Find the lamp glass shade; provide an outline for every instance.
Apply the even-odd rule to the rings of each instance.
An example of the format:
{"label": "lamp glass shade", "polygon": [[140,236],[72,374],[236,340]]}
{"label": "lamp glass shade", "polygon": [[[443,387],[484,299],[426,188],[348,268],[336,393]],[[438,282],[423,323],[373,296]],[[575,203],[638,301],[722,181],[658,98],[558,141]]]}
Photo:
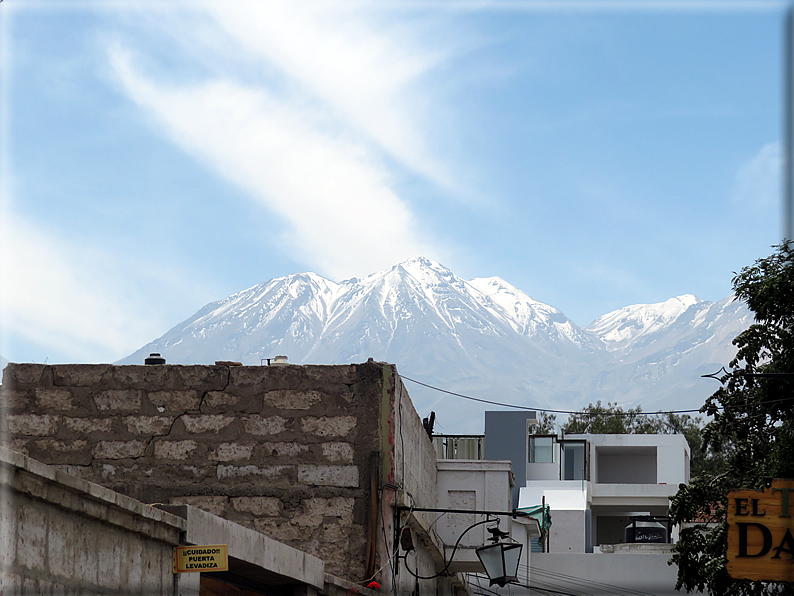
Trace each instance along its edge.
{"label": "lamp glass shade", "polygon": [[502,587],[507,583],[513,581],[517,581],[517,570],[520,559],[522,548],[520,543],[499,543],[480,547],[476,549],[476,553],[483,565],[490,580],[490,585],[497,584]]}
{"label": "lamp glass shade", "polygon": [[516,543],[502,545],[504,546],[503,555],[505,563],[505,575],[508,579],[508,581],[517,581],[517,572],[520,561],[523,545]]}

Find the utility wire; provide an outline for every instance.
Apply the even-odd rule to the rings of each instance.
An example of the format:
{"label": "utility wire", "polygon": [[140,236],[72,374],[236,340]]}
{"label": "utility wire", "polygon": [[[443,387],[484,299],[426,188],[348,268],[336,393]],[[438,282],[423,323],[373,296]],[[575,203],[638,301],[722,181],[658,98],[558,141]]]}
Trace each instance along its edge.
{"label": "utility wire", "polygon": [[[417,380],[398,373],[400,378],[436,391],[464,399],[499,406],[529,411],[536,411],[550,413],[583,416],[612,416],[616,417],[625,416],[642,416],[701,413],[701,409],[694,409],[659,411],[652,412],[638,411],[604,412],[596,412],[561,410],[525,406],[493,401],[458,393],[437,387]],[[794,397],[788,397],[775,400],[767,400],[762,403],[767,404],[793,400]],[[718,408],[723,410],[744,408],[746,405],[738,405],[734,406],[722,406]]]}
{"label": "utility wire", "polygon": [[[552,589],[546,589],[519,582],[509,582],[507,586],[516,586],[526,588],[532,591],[538,591],[565,596],[592,596],[589,594],[585,594],[581,592],[570,592]],[[484,587],[479,583],[475,584],[469,579],[469,584],[474,586],[478,590],[480,595],[493,594],[500,596],[498,592]],[[478,582],[491,580],[487,576],[481,573],[468,573],[467,577],[474,577]],[[555,586],[552,584],[548,584],[548,585],[559,588],[564,586]]]}
{"label": "utility wire", "polygon": [[640,591],[616,584],[602,582],[598,582],[573,575],[550,571],[550,570],[530,566],[530,575],[534,577],[539,581],[552,586],[551,580],[555,580],[558,582],[564,582],[580,586],[582,589],[597,590],[601,593],[616,593],[633,595],[638,596],[652,596],[648,592]]}
{"label": "utility wire", "polygon": [[[518,410],[528,410],[534,412],[549,412],[553,414],[564,414],[582,416],[662,416],[669,414],[697,414],[701,413],[700,409],[690,410],[667,410],[655,412],[588,412],[569,410],[552,410],[548,408],[541,408],[502,403],[451,391],[425,383],[399,373],[401,379],[403,379],[430,389],[465,399],[507,408],[514,408]],[[785,397],[780,399],[765,401],[765,404],[792,400],[794,397]],[[746,406],[723,406],[717,409],[725,410],[733,408],[745,407]]]}
{"label": "utility wire", "polygon": [[[529,411],[538,411],[551,413],[566,414],[588,415],[588,412],[559,410],[518,405],[499,402],[474,397],[450,391],[413,379],[398,372],[400,378],[428,388],[437,391],[465,399],[494,405]],[[661,411],[655,412],[616,412],[592,413],[592,415],[625,416],[648,415],[658,415],[688,413],[699,413],[700,409],[692,409],[688,410]]]}

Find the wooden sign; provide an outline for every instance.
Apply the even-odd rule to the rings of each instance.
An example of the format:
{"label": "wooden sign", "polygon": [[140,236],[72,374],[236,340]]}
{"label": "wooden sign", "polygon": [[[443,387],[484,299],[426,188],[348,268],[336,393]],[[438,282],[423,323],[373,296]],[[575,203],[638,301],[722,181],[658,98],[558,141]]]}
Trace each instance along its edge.
{"label": "wooden sign", "polygon": [[203,546],[197,546],[175,547],[173,559],[173,573],[196,572],[207,572],[228,571],[228,549],[227,545],[207,545]]}
{"label": "wooden sign", "polygon": [[794,479],[774,479],[769,487],[762,491],[750,490],[735,490],[728,493],[727,571],[732,578],[759,581],[777,581],[794,582]]}

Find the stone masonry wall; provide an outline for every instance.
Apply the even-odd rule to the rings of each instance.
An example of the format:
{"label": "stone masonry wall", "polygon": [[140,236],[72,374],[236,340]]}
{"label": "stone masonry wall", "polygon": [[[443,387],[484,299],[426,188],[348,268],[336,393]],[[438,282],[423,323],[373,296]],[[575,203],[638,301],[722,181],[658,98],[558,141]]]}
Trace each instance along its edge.
{"label": "stone masonry wall", "polygon": [[363,579],[367,547],[368,483],[371,452],[383,449],[379,426],[383,395],[383,368],[375,362],[357,365],[260,367],[155,365],[146,366],[8,364],[0,394],[4,441],[11,449],[144,502],[194,505],[322,558],[328,572],[355,581]]}

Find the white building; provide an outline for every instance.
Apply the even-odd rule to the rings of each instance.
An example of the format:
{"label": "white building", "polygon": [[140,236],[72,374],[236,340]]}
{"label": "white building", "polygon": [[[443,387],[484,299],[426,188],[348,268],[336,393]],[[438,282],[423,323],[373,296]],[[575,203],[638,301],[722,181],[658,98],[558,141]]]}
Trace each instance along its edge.
{"label": "white building", "polygon": [[544,504],[550,507],[552,524],[546,540],[536,546],[532,555],[531,584],[534,588],[569,591],[587,586],[596,593],[621,593],[621,589],[656,595],[675,594],[676,568],[667,564],[678,532],[666,523],[670,497],[676,494],[680,483],[689,483],[690,448],[683,435],[553,435],[533,436],[535,412],[486,412],[484,458],[511,460],[517,477],[514,503],[520,509]]}
{"label": "white building", "polygon": [[[614,552],[615,546],[635,541],[626,535],[626,528],[637,518],[667,516],[670,497],[677,492],[679,484],[688,483],[690,450],[683,435],[661,435],[657,434],[635,435],[616,434],[608,435],[527,436],[527,460],[525,485],[520,488],[519,509],[544,502],[552,508],[554,521],[545,552],[587,553],[599,550]],[[638,523],[647,528],[650,521],[640,519]],[[676,536],[666,536],[668,542]]]}

